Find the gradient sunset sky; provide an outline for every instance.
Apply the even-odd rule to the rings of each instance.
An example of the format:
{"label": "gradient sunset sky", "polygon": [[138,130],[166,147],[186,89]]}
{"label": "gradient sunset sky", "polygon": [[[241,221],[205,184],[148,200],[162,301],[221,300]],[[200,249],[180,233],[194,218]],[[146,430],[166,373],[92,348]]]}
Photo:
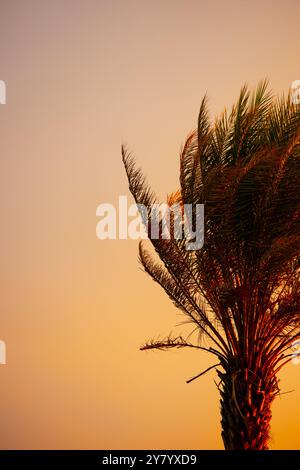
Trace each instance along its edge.
{"label": "gradient sunset sky", "polygon": [[[255,86],[260,79],[268,77],[275,95],[288,91],[293,81],[300,78],[299,32],[300,2],[296,0],[211,1],[193,0],[0,0],[0,77],[7,85],[7,104],[0,107],[1,163],[0,205],[1,221],[1,283],[0,338],[7,344],[7,365],[0,367],[0,448],[5,449],[92,448],[115,449],[221,449],[218,393],[213,381],[213,372],[188,385],[184,381],[211,365],[213,359],[198,351],[140,352],[139,347],[145,340],[166,336],[169,332],[184,333],[183,318],[160,289],[139,268],[137,260],[138,241],[101,241],[96,238],[96,207],[103,202],[117,203],[119,195],[129,194],[120,154],[121,142],[128,144],[161,200],[178,187],[179,150],[187,134],[195,128],[200,99],[207,91],[212,118],[233,103],[244,83]],[[271,449],[300,448],[300,365],[289,365],[283,372],[280,383],[282,392],[295,390],[277,399],[274,404]]]}

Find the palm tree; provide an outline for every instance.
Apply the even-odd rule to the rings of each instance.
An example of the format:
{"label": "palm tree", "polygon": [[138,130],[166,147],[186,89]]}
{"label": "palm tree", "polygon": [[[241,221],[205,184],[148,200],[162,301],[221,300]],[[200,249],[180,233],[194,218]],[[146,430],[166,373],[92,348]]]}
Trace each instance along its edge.
{"label": "palm tree", "polygon": [[[139,258],[146,272],[162,287],[177,307],[182,310],[199,334],[199,341],[191,344],[190,337],[169,337],[164,340],[145,344],[141,349],[162,349],[190,347],[211,353],[216,359],[215,364],[203,373],[215,367],[219,378],[218,387],[220,394],[222,436],[225,449],[260,450],[268,449],[272,402],[279,393],[278,373],[291,359],[294,344],[300,337],[299,249],[300,245],[300,165],[300,111],[289,96],[275,99],[268,90],[267,82],[260,82],[252,94],[246,85],[242,89],[237,102],[228,114],[227,110],[211,124],[208,117],[206,96],[201,102],[197,129],[188,137],[180,155],[180,190],[168,197],[168,204],[205,204],[205,235],[203,248],[193,251],[185,249],[185,238],[153,239],[148,229],[148,234],[156,253],[148,252],[143,241],[139,245]],[[151,210],[156,199],[129,152],[123,146],[122,153],[131,191],[136,202],[147,207],[147,222],[151,223]]]}

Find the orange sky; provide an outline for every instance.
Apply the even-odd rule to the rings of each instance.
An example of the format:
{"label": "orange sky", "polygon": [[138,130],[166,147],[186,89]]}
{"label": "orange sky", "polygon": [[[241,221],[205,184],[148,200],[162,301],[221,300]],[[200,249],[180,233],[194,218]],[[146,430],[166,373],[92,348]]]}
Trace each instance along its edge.
{"label": "orange sky", "polygon": [[[7,345],[7,366],[0,366],[0,448],[129,448],[212,449],[221,447],[218,397],[212,372],[187,386],[184,381],[209,366],[214,360],[202,353],[182,351],[143,353],[137,349],[146,339],[185,331],[183,326],[176,327],[183,319],[158,287],[138,269],[136,241],[101,241],[96,238],[96,207],[102,202],[116,202],[120,194],[129,194],[120,156],[120,142],[128,142],[160,198],[176,189],[178,184],[178,153],[186,135],[195,126],[199,104],[204,93],[208,91],[212,116],[232,104],[244,82],[254,85],[266,75],[274,92],[287,91],[293,80],[300,79],[299,54],[299,24],[300,4],[298,0],[209,1],[175,0],[50,0],[0,0],[0,79],[6,80],[8,104],[0,106],[1,162],[0,206],[1,214],[1,294],[0,337]],[[275,401],[271,445],[273,449],[299,448],[300,366],[288,365],[281,381],[282,391],[296,390]]]}

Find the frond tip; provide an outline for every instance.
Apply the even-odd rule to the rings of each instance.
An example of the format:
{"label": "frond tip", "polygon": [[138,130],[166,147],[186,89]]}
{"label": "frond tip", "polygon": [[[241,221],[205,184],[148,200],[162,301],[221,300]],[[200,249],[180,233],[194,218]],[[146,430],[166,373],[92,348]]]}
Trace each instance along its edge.
{"label": "frond tip", "polygon": [[124,165],[128,180],[129,184],[129,189],[135,200],[136,204],[142,204],[150,209],[152,205],[157,201],[154,194],[148,185],[145,177],[140,169],[136,167],[135,161],[132,155],[127,150],[123,144],[121,148],[122,152],[122,160]]}
{"label": "frond tip", "polygon": [[222,364],[218,363],[216,364],[212,366],[211,366],[205,370],[203,371],[199,374],[186,381],[187,384],[197,379],[198,378],[199,378],[208,372],[216,367],[220,366]]}
{"label": "frond tip", "polygon": [[219,358],[224,360],[224,358],[221,353],[220,353],[212,347],[206,348],[202,346],[191,343],[180,336],[172,338],[170,334],[167,338],[160,340],[152,340],[144,344],[140,349],[141,351],[148,350],[153,350],[155,349],[165,351],[171,349],[192,348],[205,351],[211,353]]}
{"label": "frond tip", "polygon": [[182,336],[177,337],[173,338],[169,336],[165,339],[160,341],[156,341],[152,340],[149,342],[143,345],[140,349],[141,351],[146,350],[156,349],[161,350],[165,350],[175,348],[182,348],[187,347],[199,349],[206,349],[188,342],[182,338]]}

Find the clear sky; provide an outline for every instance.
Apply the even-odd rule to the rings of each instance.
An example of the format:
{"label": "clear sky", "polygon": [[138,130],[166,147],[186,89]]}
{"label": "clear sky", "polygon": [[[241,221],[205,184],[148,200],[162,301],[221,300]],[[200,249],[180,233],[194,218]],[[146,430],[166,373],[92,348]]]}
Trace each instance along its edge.
{"label": "clear sky", "polygon": [[[163,293],[138,267],[136,241],[101,241],[96,238],[96,207],[102,202],[117,202],[119,194],[129,194],[120,156],[120,146],[123,141],[133,150],[159,197],[163,199],[178,186],[178,154],[187,133],[195,127],[200,100],[208,92],[212,117],[233,103],[245,81],[251,86],[267,76],[275,94],[287,92],[293,80],[300,79],[299,44],[300,1],[296,0],[209,1],[197,0],[0,0],[0,77],[7,85],[7,104],[0,106],[1,165],[0,204],[1,223],[0,270],[1,307],[0,316],[0,338],[7,343],[7,366],[0,366],[0,448],[133,448],[208,449],[221,448],[218,394],[211,373],[188,385],[184,381],[212,364],[212,359],[201,353],[183,351],[143,353],[137,349],[145,340],[172,332],[183,333],[182,318]],[[282,391],[296,390],[277,399],[273,408],[272,448],[300,448],[300,366],[288,365],[280,382]]]}

